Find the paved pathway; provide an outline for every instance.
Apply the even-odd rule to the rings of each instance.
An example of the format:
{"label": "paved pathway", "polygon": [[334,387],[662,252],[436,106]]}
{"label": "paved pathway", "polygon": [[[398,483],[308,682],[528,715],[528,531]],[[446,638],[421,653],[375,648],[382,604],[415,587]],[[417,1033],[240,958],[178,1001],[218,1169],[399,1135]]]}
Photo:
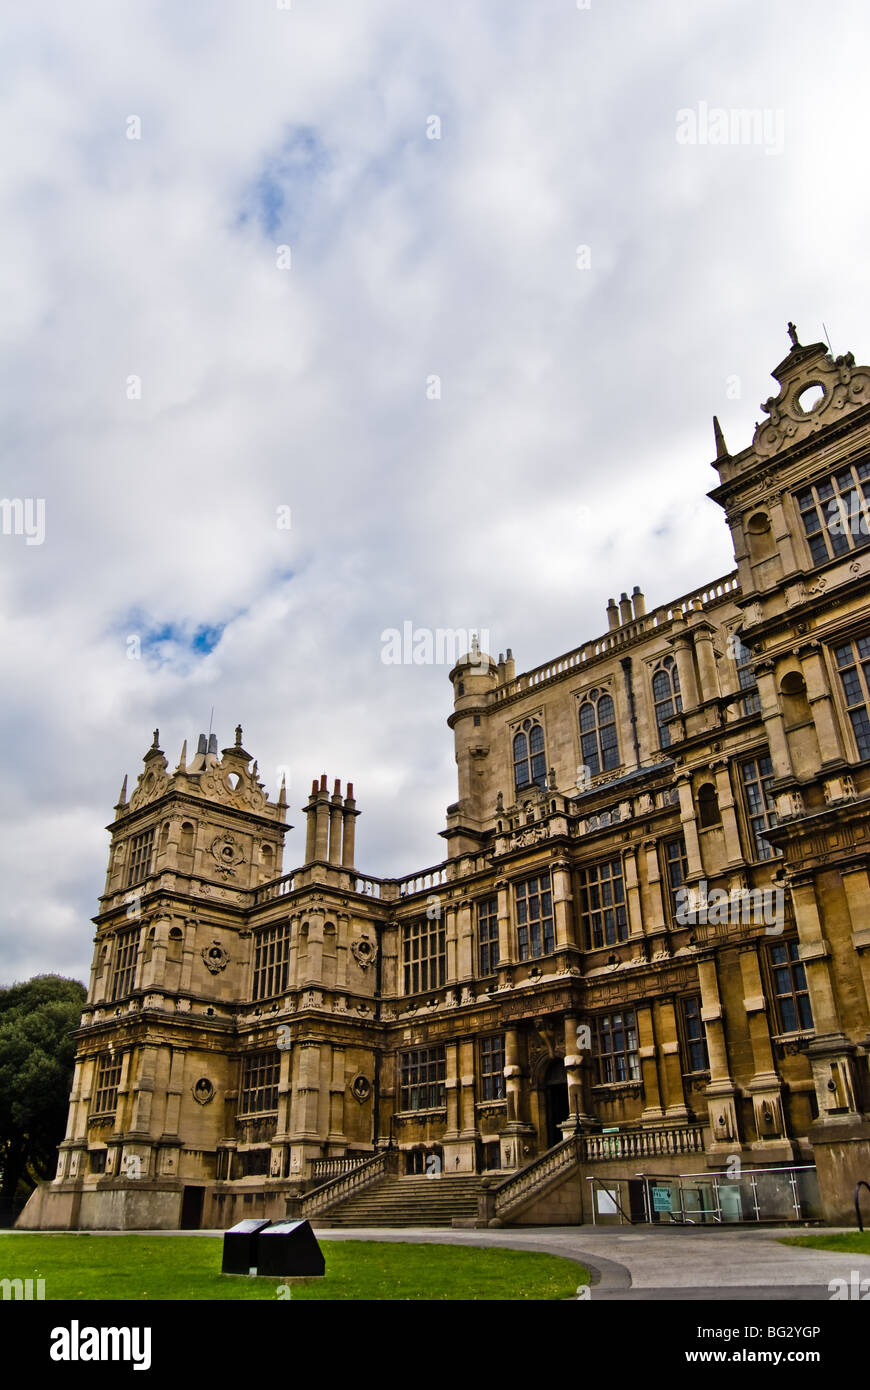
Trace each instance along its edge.
{"label": "paved pathway", "polygon": [[838,1278],[850,1281],[854,1270],[860,1279],[870,1280],[870,1255],[831,1252],[780,1244],[778,1236],[799,1234],[794,1228],[703,1231],[669,1228],[628,1232],[623,1229],[588,1226],[466,1230],[316,1229],[319,1239],[357,1239],[471,1244],[537,1250],[577,1260],[592,1271],[592,1299],[600,1301],[693,1300],[831,1300],[829,1281]]}

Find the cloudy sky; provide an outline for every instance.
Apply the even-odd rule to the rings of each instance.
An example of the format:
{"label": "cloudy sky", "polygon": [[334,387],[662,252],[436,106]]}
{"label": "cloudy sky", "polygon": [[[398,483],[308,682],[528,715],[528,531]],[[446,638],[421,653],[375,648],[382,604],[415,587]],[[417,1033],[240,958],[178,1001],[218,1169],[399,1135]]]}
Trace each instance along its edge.
{"label": "cloudy sky", "polygon": [[[41,545],[5,526],[0,539],[3,740],[0,982],[50,970],[86,978],[113,806],[125,770],[134,780],[156,725],[169,761],[213,719],[221,747],[238,721],[273,797],[279,766],[288,768],[291,811],[285,869],[301,862],[306,790],[321,771],[356,783],[359,867],[378,876],[409,872],[442,859],[444,810],[456,793],[447,666],[384,665],[381,634],[393,626],[481,628],[525,670],[602,632],[607,598],[639,583],[652,607],[731,570],[728,531],[711,501],[714,411],[734,452],[748,444],[793,318],[805,343],[823,337],[867,362],[866,9],[858,0],[830,0],[823,12],[788,0],[701,5],[694,0],[485,0],[437,5],[405,0],[104,0],[67,5],[31,0],[4,13],[0,99],[3,497],[45,502]],[[702,130],[714,110],[763,112],[756,142],[712,144]]]}

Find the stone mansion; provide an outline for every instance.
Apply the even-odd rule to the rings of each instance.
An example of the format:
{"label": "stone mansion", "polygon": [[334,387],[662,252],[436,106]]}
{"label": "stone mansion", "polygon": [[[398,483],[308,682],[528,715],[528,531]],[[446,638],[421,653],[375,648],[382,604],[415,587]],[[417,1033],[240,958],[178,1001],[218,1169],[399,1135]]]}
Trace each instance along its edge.
{"label": "stone mansion", "polygon": [[607,604],[607,630],[536,669],[518,673],[510,651],[496,659],[473,645],[450,672],[458,795],[446,813],[444,862],[401,879],[379,879],[356,868],[354,788],[318,776],[307,801],[304,862],[285,869],[286,795],[271,802],[238,730],[226,749],[205,737],[171,769],[156,734],[129,800],[125,782],[112,823],[107,877],[97,916],[92,970],[56,1179],[37,1188],[18,1224],[35,1229],[227,1226],[241,1216],[309,1215],[327,1224],[379,1195],[400,1222],[437,1199],[428,1219],[536,1223],[590,1220],[613,1210],[591,1196],[604,1185],[631,1217],[644,1215],[638,1173],[671,1179],[726,1170],[816,1170],[819,1216],[847,1219],[856,1180],[870,1174],[870,370],[818,343],[803,347],[790,324],[791,344],[750,446],[732,455],[715,421],[715,499],[732,533],[736,570],[648,612],[640,589]]}

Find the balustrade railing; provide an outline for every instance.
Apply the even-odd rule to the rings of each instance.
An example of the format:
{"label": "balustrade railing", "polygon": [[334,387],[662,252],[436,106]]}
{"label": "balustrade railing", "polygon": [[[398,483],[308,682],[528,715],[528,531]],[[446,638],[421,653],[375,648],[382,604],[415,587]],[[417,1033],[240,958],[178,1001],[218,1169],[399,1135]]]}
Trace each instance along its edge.
{"label": "balustrade railing", "polygon": [[611,1134],[601,1133],[584,1135],[582,1139],[582,1158],[584,1162],[606,1161],[617,1159],[634,1159],[644,1157],[674,1155],[704,1152],[703,1127],[698,1125],[672,1128],[629,1130]]}
{"label": "balustrade railing", "polygon": [[312,1159],[311,1166],[311,1176],[319,1185],[357,1169],[367,1162],[367,1158],[339,1157]]}
{"label": "balustrade railing", "polygon": [[299,1198],[298,1206],[299,1214],[307,1219],[388,1176],[398,1174],[398,1149],[383,1151],[355,1166],[349,1171],[327,1181]]}

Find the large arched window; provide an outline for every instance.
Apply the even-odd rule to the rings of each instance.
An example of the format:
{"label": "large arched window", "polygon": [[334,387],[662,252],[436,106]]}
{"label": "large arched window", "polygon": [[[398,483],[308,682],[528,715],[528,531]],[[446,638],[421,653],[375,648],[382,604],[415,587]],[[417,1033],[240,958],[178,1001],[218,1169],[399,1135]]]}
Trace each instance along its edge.
{"label": "large arched window", "polygon": [[666,723],[676,714],[682,712],[682,706],[678,672],[674,657],[667,655],[659,665],[653,677],[652,685],[656,723],[658,728],[660,747],[665,748],[670,745],[670,734]]}
{"label": "large arched window", "polygon": [[520,789],[533,784],[546,787],[546,762],[543,730],[540,724],[527,718],[523,723],[522,730],[515,735],[513,745],[515,788]]}
{"label": "large arched window", "polygon": [[620,762],[613,700],[607,693],[594,689],[583,699],[579,714],[582,764],[587,767],[592,775],[619,767]]}

